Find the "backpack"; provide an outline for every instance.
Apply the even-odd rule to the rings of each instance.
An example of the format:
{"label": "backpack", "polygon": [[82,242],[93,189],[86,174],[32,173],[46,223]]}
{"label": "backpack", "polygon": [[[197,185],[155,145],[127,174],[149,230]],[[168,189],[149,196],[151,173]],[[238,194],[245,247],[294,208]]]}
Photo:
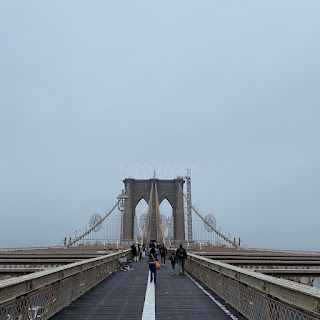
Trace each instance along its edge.
{"label": "backpack", "polygon": [[185,255],[184,253],[184,249],[183,248],[179,248],[177,251],[177,257],[180,259],[184,259]]}

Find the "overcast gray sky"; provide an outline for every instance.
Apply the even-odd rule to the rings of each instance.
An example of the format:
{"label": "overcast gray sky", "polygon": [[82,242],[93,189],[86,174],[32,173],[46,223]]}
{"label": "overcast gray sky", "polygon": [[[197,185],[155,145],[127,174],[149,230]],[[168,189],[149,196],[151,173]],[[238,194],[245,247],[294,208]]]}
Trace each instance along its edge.
{"label": "overcast gray sky", "polygon": [[151,178],[155,167],[159,178],[173,178],[189,167],[193,168],[192,183],[192,200],[203,213],[213,213],[222,227],[243,239],[247,246],[319,250],[320,199],[319,195],[320,37],[320,0],[246,1],[79,1],[10,1],[0,1],[0,173],[0,247],[56,244],[68,234],[86,224],[93,213],[103,213],[113,204],[122,187],[122,179],[130,176],[134,178]]}

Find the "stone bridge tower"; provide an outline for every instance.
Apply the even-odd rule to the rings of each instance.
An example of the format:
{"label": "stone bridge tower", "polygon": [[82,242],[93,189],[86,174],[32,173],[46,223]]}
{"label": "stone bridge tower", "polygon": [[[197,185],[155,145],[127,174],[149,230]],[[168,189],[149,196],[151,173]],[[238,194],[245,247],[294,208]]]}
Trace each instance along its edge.
{"label": "stone bridge tower", "polygon": [[[151,179],[147,180],[127,179],[123,181],[125,185],[126,193],[129,197],[126,201],[124,212],[123,235],[123,239],[125,242],[134,241],[134,219],[136,206],[142,198],[149,204],[151,189],[157,188],[159,206],[163,200],[167,199],[171,205],[173,212],[173,226],[174,240],[181,241],[185,241],[184,203],[181,188],[183,189],[184,179],[180,178],[172,180]],[[157,239],[156,210],[156,204],[155,193],[154,191],[152,196],[151,221],[151,239]]]}

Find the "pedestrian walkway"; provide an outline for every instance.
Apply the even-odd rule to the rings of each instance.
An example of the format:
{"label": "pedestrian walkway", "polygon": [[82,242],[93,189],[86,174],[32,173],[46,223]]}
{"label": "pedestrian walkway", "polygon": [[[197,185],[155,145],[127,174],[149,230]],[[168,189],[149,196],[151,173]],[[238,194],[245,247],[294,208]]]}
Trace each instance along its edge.
{"label": "pedestrian walkway", "polygon": [[[159,320],[166,319],[177,320],[175,319],[190,320],[213,319],[217,320],[226,319],[230,320],[232,318],[222,309],[186,275],[171,275],[171,265],[168,264],[157,272],[157,284],[148,281],[148,265],[146,258],[142,261],[132,263],[133,270],[123,271],[119,271],[114,274],[74,302],[69,306],[50,319],[57,320],[71,320],[75,319],[80,320],[121,319],[141,319],[144,313],[144,319],[155,319]],[[155,308],[152,308],[152,301],[155,301]],[[155,298],[150,296],[155,293]]]}
{"label": "pedestrian walkway", "polygon": [[50,319],[76,320],[97,320],[115,319],[132,320],[141,319],[147,285],[148,267],[146,261],[132,262],[133,270],[123,271],[119,271],[112,275],[81,297],[75,301],[68,307],[61,311]]}
{"label": "pedestrian walkway", "polygon": [[212,319],[219,320],[226,319],[231,320],[231,318],[202,290],[185,274],[180,276],[177,267],[176,275],[172,276],[171,273],[171,265],[166,263],[166,267],[162,267],[159,273],[159,278],[157,275],[156,296],[156,319],[159,320],[169,319],[176,320],[205,320]]}

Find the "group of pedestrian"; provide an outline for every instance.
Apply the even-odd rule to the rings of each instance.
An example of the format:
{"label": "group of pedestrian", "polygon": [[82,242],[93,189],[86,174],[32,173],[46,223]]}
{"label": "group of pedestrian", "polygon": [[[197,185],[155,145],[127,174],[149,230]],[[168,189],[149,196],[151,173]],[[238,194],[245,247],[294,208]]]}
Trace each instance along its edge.
{"label": "group of pedestrian", "polygon": [[133,260],[136,261],[141,261],[143,256],[144,258],[146,255],[146,249],[144,243],[142,246],[137,242],[131,244],[131,248],[133,256]]}
{"label": "group of pedestrian", "polygon": [[[179,247],[176,251],[176,254],[173,250],[170,258],[172,270],[172,275],[175,275],[175,265],[178,264],[179,270],[179,274],[184,274],[184,267],[185,261],[187,258],[187,254],[186,250],[182,247],[181,243]],[[150,243],[150,248],[148,260],[150,273],[150,281],[152,282],[154,278],[154,282],[156,285],[156,261],[158,261],[157,253],[154,244]],[[161,265],[165,267],[165,262],[167,251],[166,247],[163,245],[159,247],[159,251],[161,259]]]}
{"label": "group of pedestrian", "polygon": [[179,247],[176,251],[176,254],[173,250],[170,258],[172,269],[172,275],[175,275],[175,265],[178,264],[179,270],[179,274],[184,274],[184,267],[185,261],[187,258],[187,253],[185,249],[185,248],[182,247],[182,245],[181,243]]}

